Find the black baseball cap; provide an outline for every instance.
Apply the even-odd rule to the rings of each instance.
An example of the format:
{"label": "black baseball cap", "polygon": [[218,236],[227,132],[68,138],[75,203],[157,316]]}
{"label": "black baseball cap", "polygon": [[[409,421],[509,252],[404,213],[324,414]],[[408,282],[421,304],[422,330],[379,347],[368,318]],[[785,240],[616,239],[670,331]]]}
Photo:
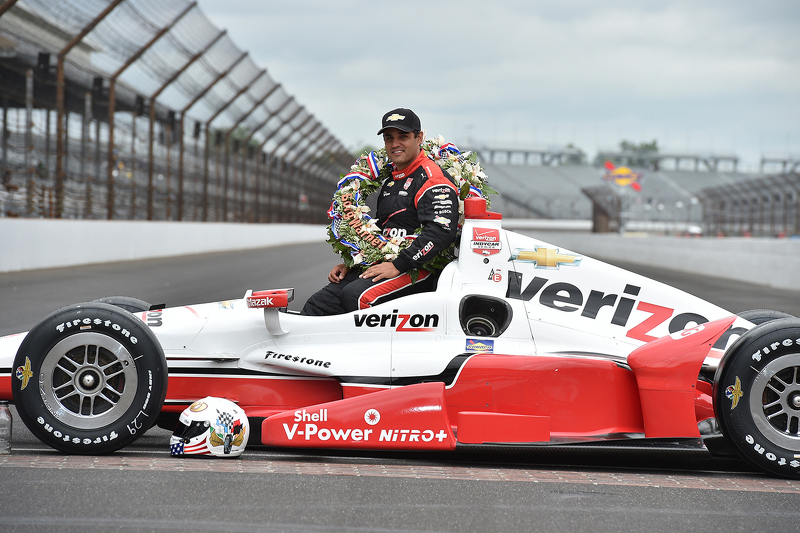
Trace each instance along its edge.
{"label": "black baseball cap", "polygon": [[419,118],[412,110],[404,108],[398,108],[388,112],[383,116],[381,129],[376,134],[381,135],[386,128],[396,128],[402,131],[408,132],[417,131],[421,131],[421,123]]}

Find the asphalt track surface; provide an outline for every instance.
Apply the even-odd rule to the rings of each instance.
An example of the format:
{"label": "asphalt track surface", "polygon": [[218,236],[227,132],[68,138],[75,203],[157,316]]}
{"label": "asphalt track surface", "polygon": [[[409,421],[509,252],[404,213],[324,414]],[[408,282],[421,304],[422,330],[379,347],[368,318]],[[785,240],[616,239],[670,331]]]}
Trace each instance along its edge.
{"label": "asphalt track surface", "polygon": [[[155,428],[126,449],[109,456],[67,456],[41,445],[15,418],[13,454],[0,457],[0,531],[248,531],[259,532],[340,531],[344,532],[423,531],[594,531],[796,531],[800,522],[800,482],[768,477],[735,458],[714,458],[702,451],[573,448],[479,453],[423,454],[328,452],[274,449],[251,445],[239,459],[171,458],[168,452],[168,431]],[[0,274],[0,335],[27,330],[47,314],[67,304],[121,294],[172,306],[242,297],[247,289],[295,287],[297,295],[292,308],[298,309],[312,292],[321,286],[335,261],[327,244],[320,244],[80,267]],[[689,275],[659,269],[622,266],[691,292],[735,312],[755,308],[773,308],[800,315],[800,293]]]}

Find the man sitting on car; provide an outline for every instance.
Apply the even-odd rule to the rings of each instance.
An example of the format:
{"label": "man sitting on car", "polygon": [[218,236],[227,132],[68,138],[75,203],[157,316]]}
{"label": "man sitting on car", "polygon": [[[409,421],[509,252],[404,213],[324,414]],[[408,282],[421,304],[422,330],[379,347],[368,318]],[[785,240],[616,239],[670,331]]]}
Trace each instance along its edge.
{"label": "man sitting on car", "polygon": [[300,313],[306,315],[333,315],[359,310],[410,294],[434,290],[438,275],[421,269],[417,281],[413,283],[408,271],[420,267],[453,242],[457,235],[457,217],[441,211],[455,212],[454,206],[458,206],[458,193],[451,179],[445,176],[439,166],[427,156],[421,147],[424,138],[419,117],[410,109],[398,108],[384,114],[378,135],[383,135],[386,152],[394,167],[391,174],[380,187],[377,203],[377,220],[386,238],[411,236],[422,225],[422,231],[409,247],[400,252],[396,259],[371,266],[364,270],[340,264],[333,267],[328,277],[329,284],[310,297]]}

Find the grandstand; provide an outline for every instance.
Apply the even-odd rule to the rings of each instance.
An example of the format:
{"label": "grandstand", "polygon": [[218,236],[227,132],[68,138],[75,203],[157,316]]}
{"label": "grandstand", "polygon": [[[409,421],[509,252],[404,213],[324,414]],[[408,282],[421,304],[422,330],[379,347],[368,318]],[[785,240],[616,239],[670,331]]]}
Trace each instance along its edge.
{"label": "grandstand", "polygon": [[[707,190],[741,190],[744,183],[752,191],[754,181],[770,178],[736,171],[704,170],[671,170],[633,167],[632,170],[642,174],[641,190],[637,192],[630,187],[621,187],[603,179],[606,168],[584,164],[529,164],[530,158],[517,159],[517,164],[510,163],[513,159],[509,157],[505,163],[495,163],[496,157],[490,163],[482,162],[491,186],[501,194],[492,199],[492,209],[503,213],[506,218],[589,220],[593,218],[592,193],[598,201],[604,195],[611,195],[622,213],[611,214],[612,218],[621,216],[628,229],[657,230],[673,233],[696,231],[698,226],[708,225],[709,216],[704,216],[705,204],[711,200]],[[798,195],[787,192],[785,198],[786,202],[796,202]],[[716,206],[716,221],[722,216]],[[773,196],[768,200],[773,204],[779,201]],[[612,231],[619,227],[612,224]],[[727,205],[735,205],[731,199]]]}

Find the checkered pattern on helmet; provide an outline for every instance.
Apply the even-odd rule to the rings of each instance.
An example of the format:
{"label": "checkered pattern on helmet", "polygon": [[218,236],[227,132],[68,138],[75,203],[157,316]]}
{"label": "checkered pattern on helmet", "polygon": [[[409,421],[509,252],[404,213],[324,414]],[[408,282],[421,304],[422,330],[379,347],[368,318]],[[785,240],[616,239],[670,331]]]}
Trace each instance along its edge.
{"label": "checkered pattern on helmet", "polygon": [[216,423],[224,428],[227,433],[231,427],[233,423],[234,417],[232,414],[225,412],[220,412],[217,408],[217,413],[218,415]]}

